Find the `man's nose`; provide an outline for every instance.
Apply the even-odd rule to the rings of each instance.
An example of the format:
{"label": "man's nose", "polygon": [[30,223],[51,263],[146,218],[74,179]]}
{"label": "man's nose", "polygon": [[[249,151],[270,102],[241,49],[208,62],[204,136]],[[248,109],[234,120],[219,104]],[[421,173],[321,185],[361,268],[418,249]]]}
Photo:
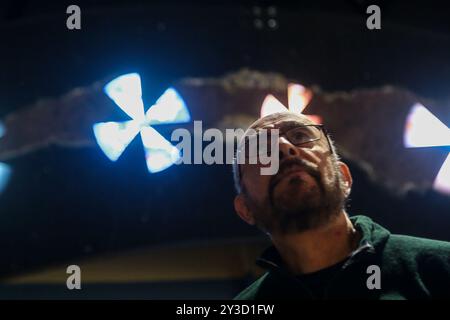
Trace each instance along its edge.
{"label": "man's nose", "polygon": [[280,137],[279,142],[279,159],[282,160],[290,157],[294,157],[299,156],[299,151],[297,147],[292,144],[289,140],[284,137]]}

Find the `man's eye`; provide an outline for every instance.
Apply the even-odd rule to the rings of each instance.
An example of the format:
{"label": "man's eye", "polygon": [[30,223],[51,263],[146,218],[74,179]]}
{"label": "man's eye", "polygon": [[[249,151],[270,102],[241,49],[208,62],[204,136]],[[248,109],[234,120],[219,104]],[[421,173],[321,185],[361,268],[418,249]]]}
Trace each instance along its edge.
{"label": "man's eye", "polygon": [[307,137],[304,132],[296,132],[291,136],[291,140],[292,139],[296,142],[302,142],[306,140],[307,138]]}

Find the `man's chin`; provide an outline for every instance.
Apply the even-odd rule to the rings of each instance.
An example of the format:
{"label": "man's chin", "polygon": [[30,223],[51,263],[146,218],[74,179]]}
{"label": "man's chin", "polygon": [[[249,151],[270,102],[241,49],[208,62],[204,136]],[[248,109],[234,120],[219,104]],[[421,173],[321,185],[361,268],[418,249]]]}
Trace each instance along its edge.
{"label": "man's chin", "polygon": [[286,177],[277,184],[273,191],[274,198],[280,199],[281,203],[287,203],[292,202],[297,203],[307,198],[314,197],[318,196],[319,189],[316,182],[310,176],[303,172],[292,174]]}
{"label": "man's chin", "polygon": [[277,211],[282,211],[286,213],[298,214],[302,214],[308,211],[316,211],[320,209],[320,203],[315,199],[299,197],[298,198],[292,199],[289,202],[284,199],[276,200],[274,204],[274,209]]}
{"label": "man's chin", "polygon": [[307,182],[311,180],[313,180],[310,174],[305,171],[297,170],[299,171],[294,171],[284,176],[280,182],[289,183],[295,183],[296,181]]}
{"label": "man's chin", "polygon": [[291,192],[287,191],[278,193],[274,198],[272,204],[274,209],[279,209],[283,211],[292,212],[299,211],[303,211],[303,208],[311,208],[320,206],[320,195],[314,190],[308,189],[310,190],[302,190],[302,192]]}

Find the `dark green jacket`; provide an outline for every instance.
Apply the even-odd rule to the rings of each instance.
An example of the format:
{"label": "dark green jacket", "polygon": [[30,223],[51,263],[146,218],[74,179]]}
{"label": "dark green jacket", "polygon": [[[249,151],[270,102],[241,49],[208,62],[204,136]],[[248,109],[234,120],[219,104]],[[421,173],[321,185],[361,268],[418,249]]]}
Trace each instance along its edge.
{"label": "dark green jacket", "polygon": [[[339,269],[325,287],[322,298],[329,299],[415,299],[450,298],[450,243],[407,236],[390,234],[388,230],[373,222],[370,218],[363,216],[353,216],[351,220],[355,228],[361,232],[362,236],[359,247]],[[265,274],[237,296],[237,300],[256,299],[317,299],[303,282],[282,267],[282,261],[274,247],[270,247],[258,261],[258,264],[268,270]],[[372,265],[379,266],[381,277],[381,289],[368,289],[367,280],[375,273],[367,268]]]}

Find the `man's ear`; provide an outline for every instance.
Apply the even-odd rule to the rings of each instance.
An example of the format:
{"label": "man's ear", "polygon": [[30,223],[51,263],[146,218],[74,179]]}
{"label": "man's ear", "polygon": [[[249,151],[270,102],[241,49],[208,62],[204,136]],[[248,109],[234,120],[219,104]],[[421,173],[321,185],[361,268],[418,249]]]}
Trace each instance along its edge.
{"label": "man's ear", "polygon": [[347,197],[350,193],[353,181],[352,178],[349,167],[343,162],[339,161],[338,163],[339,165],[341,174],[345,188],[344,189],[345,194]]}
{"label": "man's ear", "polygon": [[240,218],[246,222],[251,225],[255,225],[255,219],[254,221],[253,215],[250,209],[248,208],[245,197],[241,194],[240,194],[235,197],[234,202],[234,207],[236,212]]}

